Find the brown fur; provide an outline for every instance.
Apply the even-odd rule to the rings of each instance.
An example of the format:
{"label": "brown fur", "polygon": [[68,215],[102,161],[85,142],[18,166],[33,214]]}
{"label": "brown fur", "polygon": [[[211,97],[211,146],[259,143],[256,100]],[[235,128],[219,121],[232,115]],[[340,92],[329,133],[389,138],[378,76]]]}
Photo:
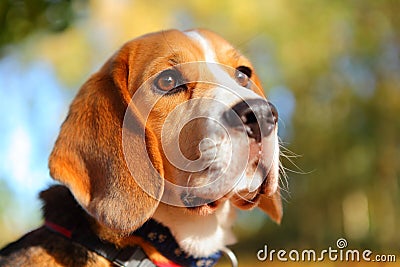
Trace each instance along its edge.
{"label": "brown fur", "polygon": [[[48,266],[71,266],[75,267],[110,266],[109,262],[96,254],[58,234],[51,231],[43,226],[27,234],[18,240],[8,245],[0,251],[0,266],[39,266],[43,267]],[[44,218],[60,225],[78,225],[87,231],[91,231],[88,216],[76,202],[67,188],[63,186],[54,186],[39,195],[44,203],[43,208]]]}

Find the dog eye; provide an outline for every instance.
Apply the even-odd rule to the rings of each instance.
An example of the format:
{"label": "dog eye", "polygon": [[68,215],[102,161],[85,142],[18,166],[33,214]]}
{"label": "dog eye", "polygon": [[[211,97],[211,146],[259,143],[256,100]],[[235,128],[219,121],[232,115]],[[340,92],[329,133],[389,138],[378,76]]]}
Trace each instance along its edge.
{"label": "dog eye", "polygon": [[252,73],[251,69],[245,66],[238,66],[240,67],[236,68],[235,76],[235,80],[236,80],[238,84],[244,87],[248,88],[250,80],[251,75]]}
{"label": "dog eye", "polygon": [[155,80],[154,79],[154,84],[157,89],[163,92],[170,93],[172,93],[177,92],[173,89],[180,89],[185,87],[183,80],[179,72],[178,72],[174,70],[166,70],[159,74]]}

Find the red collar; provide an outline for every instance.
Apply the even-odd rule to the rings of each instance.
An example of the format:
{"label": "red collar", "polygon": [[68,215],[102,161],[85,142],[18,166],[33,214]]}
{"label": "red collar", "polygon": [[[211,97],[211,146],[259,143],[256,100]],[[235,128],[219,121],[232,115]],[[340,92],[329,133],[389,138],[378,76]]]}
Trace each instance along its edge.
{"label": "red collar", "polygon": [[45,225],[46,227],[54,232],[58,233],[67,238],[70,239],[72,238],[72,231],[60,225],[54,223],[50,221],[46,220],[45,223]]}
{"label": "red collar", "polygon": [[121,249],[116,248],[113,244],[107,243],[101,240],[96,235],[92,234],[94,233],[82,235],[76,233],[80,231],[77,229],[69,229],[53,222],[46,220],[45,223],[45,227],[51,231],[57,233],[70,240],[84,246],[89,250],[94,252],[103,257],[107,259],[115,265],[119,267],[123,267],[127,266],[132,267],[144,266],[149,267],[182,267],[174,264],[170,265],[160,265],[160,264],[151,262],[147,256],[139,246],[131,246]]}

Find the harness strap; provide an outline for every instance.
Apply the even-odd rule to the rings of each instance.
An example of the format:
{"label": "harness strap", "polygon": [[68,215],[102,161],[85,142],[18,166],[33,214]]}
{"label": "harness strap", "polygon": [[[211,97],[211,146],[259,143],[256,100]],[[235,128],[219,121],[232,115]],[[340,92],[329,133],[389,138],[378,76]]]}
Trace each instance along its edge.
{"label": "harness strap", "polygon": [[[153,262],[149,259],[140,246],[130,246],[120,249],[110,243],[103,241],[96,235],[92,231],[88,231],[86,227],[73,226],[69,229],[46,219],[45,224],[46,228],[71,240],[102,256],[119,267],[179,267],[183,266],[190,267],[210,267],[214,266],[221,256],[223,252],[219,251],[207,257],[194,257],[181,250],[178,244],[168,228],[156,221],[151,219],[143,224],[140,228],[133,232],[133,235],[137,236],[148,242],[162,255],[168,259],[168,262]],[[228,257],[232,262],[234,266],[238,266],[233,263],[232,257]]]}
{"label": "harness strap", "polygon": [[82,245],[88,249],[107,259],[111,262],[118,267],[156,267],[156,265],[152,262],[150,260],[139,246],[131,246],[121,249],[116,248],[113,244],[107,243],[98,238],[98,237],[90,232],[84,231],[76,231],[68,229],[62,226],[46,220],[45,224],[46,228],[53,232],[57,233],[72,241],[73,241]]}

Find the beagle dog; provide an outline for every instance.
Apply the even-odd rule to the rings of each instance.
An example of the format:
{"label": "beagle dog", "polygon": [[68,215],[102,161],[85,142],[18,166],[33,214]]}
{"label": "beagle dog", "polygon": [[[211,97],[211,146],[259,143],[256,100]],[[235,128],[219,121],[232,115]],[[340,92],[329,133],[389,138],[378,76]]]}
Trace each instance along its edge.
{"label": "beagle dog", "polygon": [[185,31],[170,30],[144,35],[125,44],[81,88],[72,103],[49,159],[50,175],[59,183],[40,193],[43,203],[44,225],[5,247],[0,251],[0,266],[213,266],[228,245],[235,242],[231,229],[236,208],[247,210],[257,207],[264,211],[277,223],[281,222],[282,208],[279,187],[279,148],[277,134],[278,113],[273,105],[266,100],[258,77],[250,61],[225,40],[213,32],[201,29]]}

